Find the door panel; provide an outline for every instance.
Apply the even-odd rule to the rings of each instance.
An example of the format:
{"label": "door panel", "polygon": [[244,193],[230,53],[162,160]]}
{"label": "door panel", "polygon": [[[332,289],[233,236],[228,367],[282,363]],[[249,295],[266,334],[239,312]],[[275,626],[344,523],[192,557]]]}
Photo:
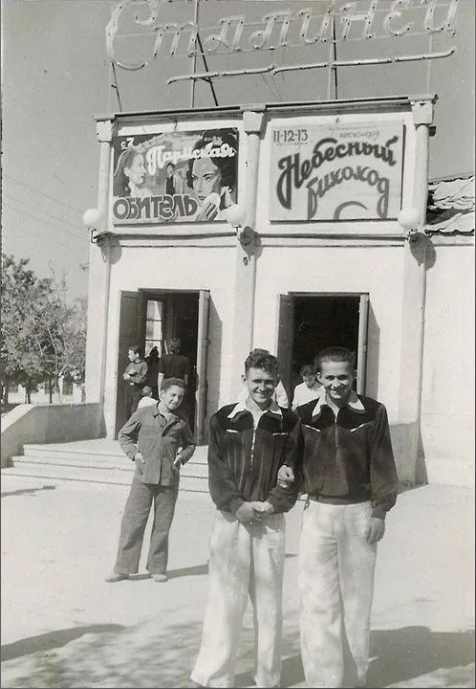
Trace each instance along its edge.
{"label": "door panel", "polygon": [[199,294],[199,307],[198,330],[196,366],[196,391],[195,396],[196,400],[195,419],[195,436],[197,443],[201,444],[205,438],[204,425],[206,414],[207,386],[207,359],[209,336],[209,303],[210,293],[202,289]]}
{"label": "door panel", "polygon": [[144,302],[141,294],[134,292],[121,292],[119,331],[119,345],[117,371],[116,415],[115,434],[115,438],[122,425],[126,422],[125,391],[122,375],[128,363],[128,348],[135,344],[143,347],[145,328]]}
{"label": "door panel", "polygon": [[361,294],[359,302],[359,326],[358,333],[357,368],[357,376],[356,387],[357,393],[364,395],[366,387],[366,371],[367,349],[368,317],[369,294]]}
{"label": "door panel", "polygon": [[292,399],[292,366],[294,335],[294,297],[289,295],[279,295],[278,310],[278,321],[277,356],[280,368],[280,375],[289,399]]}

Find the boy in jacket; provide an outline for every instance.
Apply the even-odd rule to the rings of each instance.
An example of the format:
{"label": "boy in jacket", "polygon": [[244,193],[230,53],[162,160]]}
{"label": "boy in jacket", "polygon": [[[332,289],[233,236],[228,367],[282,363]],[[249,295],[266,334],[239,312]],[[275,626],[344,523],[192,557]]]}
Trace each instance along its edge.
{"label": "boy in jacket", "polygon": [[[297,408],[297,413],[301,420],[304,443],[303,466],[304,490],[308,495],[303,514],[298,565],[299,576],[301,651],[307,687],[344,687],[343,636],[344,628],[357,675],[354,686],[365,686],[369,657],[370,622],[377,548],[377,543],[384,535],[386,513],[395,505],[398,488],[398,479],[393,455],[386,409],[382,404],[371,398],[358,395],[352,388],[355,377],[354,356],[348,349],[333,346],[317,354],[315,364],[322,387],[318,399]],[[287,467],[282,469],[277,482],[281,485],[292,485],[293,471]]]}
{"label": "boy in jacket", "polygon": [[193,686],[234,687],[234,666],[243,617],[249,595],[253,607],[256,642],[256,687],[278,687],[281,667],[282,592],[285,550],[285,514],[295,503],[299,493],[294,486],[283,488],[276,485],[278,470],[285,462],[297,464],[300,439],[299,421],[294,413],[277,405],[273,398],[278,378],[277,358],[262,350],[255,350],[246,358],[243,379],[248,391],[248,399],[222,408],[210,418],[208,465],[209,469],[209,489],[217,510],[210,543],[209,576],[209,597],[204,621],[201,647],[191,675]]}
{"label": "boy in jacket", "polygon": [[117,557],[113,572],[104,581],[112,583],[127,579],[138,570],[144,533],[151,507],[154,503],[154,518],[146,567],[155,582],[167,582],[168,538],[179,490],[180,466],[189,460],[195,449],[195,441],[187,423],[175,414],[183,399],[185,392],[185,382],[177,378],[170,378],[163,382],[159,403],[136,410],[120,431],[118,438],[122,449],[136,466],[131,488],[122,519]]}

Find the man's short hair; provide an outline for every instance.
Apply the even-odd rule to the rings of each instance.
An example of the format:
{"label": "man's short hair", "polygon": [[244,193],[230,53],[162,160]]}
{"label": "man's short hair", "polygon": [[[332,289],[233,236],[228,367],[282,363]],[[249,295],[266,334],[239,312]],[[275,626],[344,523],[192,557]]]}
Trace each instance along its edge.
{"label": "man's short hair", "polygon": [[152,394],[152,389],[150,386],[146,385],[142,388],[141,395],[143,397],[150,396],[151,392]]}
{"label": "man's short hair", "polygon": [[140,346],[135,344],[128,346],[128,352],[131,351],[136,354],[142,355],[142,350]]}
{"label": "man's short hair", "polygon": [[176,377],[172,377],[170,378],[166,378],[163,382],[161,388],[161,392],[164,392],[171,387],[175,385],[176,386],[183,388],[184,390],[186,389],[186,385],[184,380],[180,378]]}
{"label": "man's short hair", "polygon": [[319,352],[315,358],[314,363],[316,371],[320,372],[323,361],[345,362],[349,363],[350,367],[354,370],[355,366],[355,356],[353,352],[343,347],[329,347]]}
{"label": "man's short hair", "polygon": [[259,348],[255,348],[248,356],[245,361],[245,373],[247,373],[250,368],[254,368],[261,369],[274,374],[278,377],[278,361],[276,357],[270,354],[269,350]]}
{"label": "man's short hair", "polygon": [[180,352],[181,346],[181,340],[178,338],[173,338],[170,343],[169,350],[172,353],[178,354]]}
{"label": "man's short hair", "polygon": [[301,377],[310,376],[315,376],[317,372],[315,366],[312,364],[305,364],[300,370],[300,375]]}

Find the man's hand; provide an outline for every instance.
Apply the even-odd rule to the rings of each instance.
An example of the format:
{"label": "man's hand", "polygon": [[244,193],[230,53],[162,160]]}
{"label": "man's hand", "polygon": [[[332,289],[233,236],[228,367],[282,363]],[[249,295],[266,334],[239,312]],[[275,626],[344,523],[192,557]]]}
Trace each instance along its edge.
{"label": "man's hand", "polygon": [[256,501],[249,503],[252,505],[255,512],[255,517],[258,521],[264,516],[274,513],[274,509],[271,503],[267,501]]}
{"label": "man's hand", "polygon": [[236,510],[235,515],[241,523],[250,523],[257,518],[255,511],[253,507],[253,503],[249,502],[245,502]]}
{"label": "man's hand", "polygon": [[371,544],[376,543],[381,540],[385,532],[385,520],[380,518],[375,517],[371,517],[366,531],[366,538],[368,543]]}
{"label": "man's hand", "polygon": [[295,480],[294,472],[292,468],[286,465],[284,465],[279,468],[277,479],[278,486],[282,488],[289,488]]}
{"label": "man's hand", "polygon": [[135,455],[133,460],[137,467],[138,471],[142,474],[144,470],[145,466],[145,461],[142,455],[138,450]]}

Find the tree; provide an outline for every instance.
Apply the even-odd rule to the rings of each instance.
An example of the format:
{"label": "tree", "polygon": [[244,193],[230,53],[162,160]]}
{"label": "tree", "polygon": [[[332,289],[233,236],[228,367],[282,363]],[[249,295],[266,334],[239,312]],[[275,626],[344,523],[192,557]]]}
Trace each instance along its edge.
{"label": "tree", "polygon": [[31,391],[37,383],[48,381],[57,386],[59,377],[71,375],[73,370],[84,373],[86,326],[86,315],[85,300],[77,300],[72,304],[68,303],[65,277],[57,284],[53,278],[39,278],[28,267],[29,259],[16,259],[2,253],[1,300],[1,335],[2,393],[12,382],[25,385],[27,402],[31,402]]}

